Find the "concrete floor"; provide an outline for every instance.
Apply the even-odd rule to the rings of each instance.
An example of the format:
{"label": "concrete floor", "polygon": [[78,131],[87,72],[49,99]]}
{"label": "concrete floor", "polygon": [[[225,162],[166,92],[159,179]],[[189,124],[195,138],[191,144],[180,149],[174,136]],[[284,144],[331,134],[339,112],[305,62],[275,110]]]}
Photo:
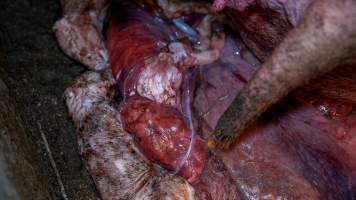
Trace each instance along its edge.
{"label": "concrete floor", "polygon": [[[67,113],[62,96],[65,88],[72,84],[75,78],[85,71],[84,67],[68,58],[61,52],[56,43],[51,28],[54,23],[60,16],[60,8],[57,0],[0,0],[1,9],[0,16],[0,77],[9,89],[11,98],[20,118],[24,121],[26,133],[34,144],[36,152],[39,156],[40,162],[36,162],[41,170],[42,179],[49,188],[51,199],[66,199],[64,198],[79,200],[97,199],[98,196],[92,181],[81,161],[77,150],[75,129]],[[58,170],[59,178],[57,177],[43,138],[43,134],[48,142],[48,146],[53,156],[54,164]],[[64,188],[59,187],[61,181]],[[25,199],[33,199],[29,197]]]}

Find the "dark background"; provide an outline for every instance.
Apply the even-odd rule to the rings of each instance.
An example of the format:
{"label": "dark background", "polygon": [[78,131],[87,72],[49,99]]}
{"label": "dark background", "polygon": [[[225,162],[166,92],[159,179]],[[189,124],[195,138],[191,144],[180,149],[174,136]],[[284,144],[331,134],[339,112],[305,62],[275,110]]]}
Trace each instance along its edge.
{"label": "dark background", "polygon": [[[97,195],[91,179],[81,162],[77,149],[75,129],[68,115],[62,96],[64,91],[86,68],[66,57],[58,47],[51,29],[53,24],[61,16],[59,2],[55,0],[0,0],[0,83],[3,82],[0,88],[0,110],[0,143],[0,183],[2,183],[1,172],[1,165],[5,165],[4,170],[11,183],[10,188],[15,187],[15,192],[24,199],[64,199],[40,132],[45,134],[68,199],[96,199]],[[0,199],[5,186],[1,185],[0,190]]]}

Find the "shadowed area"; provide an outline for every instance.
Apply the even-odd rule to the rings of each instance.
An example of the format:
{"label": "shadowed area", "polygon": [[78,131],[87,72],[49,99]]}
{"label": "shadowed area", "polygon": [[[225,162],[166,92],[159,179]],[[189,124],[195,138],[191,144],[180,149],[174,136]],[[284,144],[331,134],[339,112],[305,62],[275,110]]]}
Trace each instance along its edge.
{"label": "shadowed area", "polygon": [[[28,162],[35,172],[44,188],[37,188],[44,193],[43,199],[89,199],[97,199],[98,196],[90,177],[81,162],[77,149],[75,129],[67,114],[62,97],[64,91],[85,69],[78,64],[74,62],[64,55],[58,48],[52,33],[51,27],[60,14],[60,9],[57,0],[1,0],[0,5],[3,9],[0,13],[0,81],[3,80],[8,89],[8,93],[11,99],[7,101],[16,116],[21,122],[15,123],[15,129],[11,130],[5,128],[0,134],[1,142],[8,132],[13,138],[9,141],[18,140],[26,144],[32,144],[28,151],[21,142],[18,149],[8,150],[16,152],[15,156],[21,156],[17,159],[23,162]],[[15,180],[21,178],[21,172],[13,177],[8,175],[10,183],[14,182],[17,189],[26,186],[26,180],[22,181],[24,186],[18,186]],[[43,137],[45,136],[54,161],[52,164]],[[0,163],[1,172],[5,166]],[[15,169],[7,167],[7,172]],[[26,199],[38,198],[26,196]],[[46,194],[47,186],[50,195]],[[1,102],[5,101],[1,94]],[[57,168],[57,176],[53,166]],[[32,187],[37,187],[34,181]],[[38,154],[32,157],[31,153]],[[0,113],[7,112],[2,109]],[[64,185],[61,189],[60,182]],[[19,127],[22,122],[23,128]],[[23,161],[22,156],[27,160]],[[21,162],[16,165],[22,165]],[[27,194],[20,191],[21,194]]]}

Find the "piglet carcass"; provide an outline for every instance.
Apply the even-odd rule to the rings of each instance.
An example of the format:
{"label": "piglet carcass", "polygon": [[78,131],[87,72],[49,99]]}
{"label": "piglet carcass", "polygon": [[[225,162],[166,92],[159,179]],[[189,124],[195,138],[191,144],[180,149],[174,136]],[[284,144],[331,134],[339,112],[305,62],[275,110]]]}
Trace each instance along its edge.
{"label": "piglet carcass", "polygon": [[[204,169],[199,173],[201,178],[192,184],[199,199],[355,199],[355,193],[355,134],[354,87],[352,78],[339,81],[353,73],[353,65],[342,69],[338,69],[290,95],[246,131],[246,135],[229,151],[212,150],[206,158]],[[120,62],[113,65],[115,77],[124,96],[126,103],[121,112],[135,119],[143,119],[147,116],[155,116],[155,120],[170,114],[178,123],[161,124],[156,121],[157,126],[169,131],[166,125],[181,124],[185,131],[190,124],[181,113],[185,113],[182,102],[186,102],[181,84],[184,80],[184,73],[178,74],[196,63],[193,57],[185,57],[187,62],[177,64],[170,55],[177,55],[183,49],[189,52],[184,44],[170,40],[171,32],[164,20],[155,20],[143,12],[136,12],[137,16],[125,15],[127,24],[121,26],[111,25],[109,32],[113,30],[113,37],[127,30],[126,41],[124,33],[116,40],[123,42],[125,48],[110,47],[114,40],[108,40],[110,51],[120,53],[112,55],[112,62]],[[240,43],[227,37],[221,59],[204,63],[209,65],[196,68],[197,78],[197,91],[193,101],[199,129],[206,137],[212,132],[218,120],[242,87],[254,74],[259,64]],[[115,162],[103,171],[111,173],[121,183],[133,181],[127,174],[139,174],[134,177],[145,177],[146,170],[154,179],[141,179],[146,180],[144,189],[138,191],[137,198],[148,198],[151,194],[160,195],[164,186],[177,186],[178,190],[170,190],[170,195],[181,193],[183,198],[191,197],[193,189],[181,179],[170,176],[164,178],[145,165],[149,165],[130,139],[128,152],[130,156],[137,155],[127,162],[120,162],[124,167],[128,163],[143,162],[143,175],[133,167],[130,171],[115,174]],[[168,87],[160,87],[168,90],[167,95],[152,94],[150,88],[143,88],[145,80],[151,80],[146,70],[160,65],[160,57],[169,67],[163,69],[175,69],[168,72],[179,76],[165,79]],[[101,193],[108,194],[104,198],[109,199],[113,196],[106,189],[109,185],[123,199],[132,197],[125,194],[134,194],[135,190],[125,192],[124,186],[101,182],[106,180],[103,175],[95,172],[95,164],[89,167]],[[101,112],[105,120],[99,126],[112,130],[109,125],[111,120],[118,117],[111,117],[100,110],[116,110],[112,107],[100,109],[96,102],[92,102],[95,106],[95,112],[90,112],[93,116],[88,119],[85,132],[90,133],[99,118],[94,117]],[[92,147],[81,145],[84,157],[89,158],[89,161],[99,161],[105,157],[105,149],[98,149],[95,157],[90,154]],[[246,34],[240,34],[261,59],[266,58],[260,52],[268,52],[280,42],[272,43],[271,47],[258,51],[246,40]],[[136,138],[136,144],[140,143],[140,129],[134,125],[130,128],[130,121],[126,121],[128,127]],[[103,141],[99,136],[90,139],[97,134],[86,134],[83,141],[93,141],[96,145]],[[153,144],[155,137],[148,137],[149,131],[143,134],[145,144]],[[106,136],[111,139],[105,145],[116,145],[113,141],[121,136]],[[283,38],[284,34],[268,31],[269,36]],[[256,41],[260,41],[263,47],[263,37],[258,35],[266,33],[260,30],[256,36]],[[136,17],[140,15],[153,23],[144,24]],[[155,75],[160,74],[167,75],[167,71],[159,73],[161,68],[152,68]],[[169,169],[175,169],[173,160],[164,165]],[[142,32],[128,28],[130,24],[136,24]],[[111,98],[112,92],[101,95],[100,100],[106,102],[105,95]],[[161,164],[168,158],[164,157],[152,159]],[[142,103],[149,106],[142,107],[132,109],[134,105]],[[118,153],[116,157],[109,157],[106,161],[123,158]],[[145,155],[151,158],[161,154],[153,152]],[[149,127],[149,120],[145,120],[141,127]],[[158,182],[160,192],[153,192]],[[192,173],[180,174],[189,179]],[[76,120],[76,114],[83,113],[74,111],[72,117]],[[265,15],[257,10],[255,15]],[[81,107],[89,104],[80,102]],[[155,131],[160,139],[161,132]],[[125,145],[117,145],[121,148],[126,149]],[[83,122],[81,121],[76,124],[81,127]],[[278,22],[270,24],[278,27]],[[87,92],[74,94],[92,94]],[[140,185],[140,181],[131,185]],[[263,1],[256,1],[256,6]],[[156,149],[150,147],[147,151]],[[254,26],[261,25],[255,22]],[[73,102],[79,101],[77,97]],[[168,110],[169,114],[162,112]],[[121,59],[115,59],[116,55]],[[175,10],[172,15],[176,16]]]}

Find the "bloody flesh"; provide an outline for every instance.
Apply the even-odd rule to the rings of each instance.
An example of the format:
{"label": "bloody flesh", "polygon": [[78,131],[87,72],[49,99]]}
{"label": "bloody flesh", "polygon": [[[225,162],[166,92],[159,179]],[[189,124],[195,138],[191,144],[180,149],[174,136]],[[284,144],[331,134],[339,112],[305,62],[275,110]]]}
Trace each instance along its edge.
{"label": "bloody flesh", "polygon": [[[206,149],[204,141],[198,137],[191,138],[191,131],[186,124],[181,113],[177,110],[169,106],[160,104],[139,96],[134,96],[127,99],[122,107],[122,112],[121,112],[125,129],[134,135],[137,142],[145,154],[151,159],[168,169],[174,170],[178,167],[180,167],[179,173],[189,181],[192,182],[198,179],[199,176],[204,167],[206,156]],[[193,140],[191,153],[181,167],[179,166],[189,150],[191,139]]]}
{"label": "bloody flesh", "polygon": [[[161,16],[133,3],[127,5],[115,7],[122,10],[119,16],[114,16],[108,30],[108,47],[110,54],[113,73],[124,96],[124,102],[122,106],[122,115],[125,129],[134,135],[138,145],[142,151],[147,157],[166,168],[184,177],[190,182],[196,181],[203,170],[207,152],[204,142],[198,135],[194,136],[187,122],[188,116],[184,116],[181,112],[183,70],[182,66],[191,62],[175,63],[176,58],[162,49],[170,43],[177,41],[177,35],[172,30],[172,25],[165,21]],[[179,50],[181,45],[174,42],[175,46],[171,47]],[[121,18],[122,13],[126,14]],[[186,53],[184,49],[183,57]]]}

